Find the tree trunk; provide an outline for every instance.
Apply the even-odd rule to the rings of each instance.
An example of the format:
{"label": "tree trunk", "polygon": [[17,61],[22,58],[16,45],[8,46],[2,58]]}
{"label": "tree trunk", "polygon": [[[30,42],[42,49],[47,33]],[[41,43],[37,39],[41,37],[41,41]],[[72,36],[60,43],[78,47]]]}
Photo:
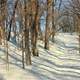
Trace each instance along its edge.
{"label": "tree trunk", "polygon": [[52,2],[52,41],[54,42],[55,30],[54,19],[54,0]]}
{"label": "tree trunk", "polygon": [[7,39],[7,41],[9,41],[11,36],[11,28],[13,20],[14,19],[17,6],[19,0],[16,0],[15,3],[12,16],[10,22],[9,27],[9,31]]}
{"label": "tree trunk", "polygon": [[51,9],[52,5],[52,0],[47,0],[47,12],[46,23],[45,36],[45,44],[44,48],[47,49],[49,49],[49,31],[51,26],[52,20],[52,7]]}
{"label": "tree trunk", "polygon": [[[25,31],[24,31],[24,36],[25,36],[25,60],[27,65],[31,65],[31,53],[30,53],[30,48],[29,48],[29,15],[27,15],[27,11],[29,6],[27,7],[28,4],[27,4],[26,0],[25,0],[24,10],[25,10]],[[26,5],[27,4],[27,5]]]}
{"label": "tree trunk", "polygon": [[[39,7],[37,2],[38,1],[34,0],[32,2],[32,18],[33,22],[31,31],[33,32],[31,32],[32,38],[32,52],[33,56],[39,56],[37,46],[37,42],[38,34],[38,30],[39,20],[38,7]],[[34,5],[34,9],[33,7]],[[34,12],[34,13],[33,14],[33,12]]]}

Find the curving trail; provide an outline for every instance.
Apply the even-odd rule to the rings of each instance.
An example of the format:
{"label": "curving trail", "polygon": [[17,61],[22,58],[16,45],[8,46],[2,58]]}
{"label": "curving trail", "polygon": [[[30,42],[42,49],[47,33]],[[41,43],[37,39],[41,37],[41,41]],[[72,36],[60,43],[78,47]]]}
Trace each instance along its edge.
{"label": "curving trail", "polygon": [[[5,54],[4,51],[5,53],[4,47],[0,46],[0,80],[80,80],[80,55],[78,51],[78,42],[76,38],[78,37],[76,35],[64,34],[58,34],[60,35],[56,35],[55,39],[55,43],[53,44],[51,40],[50,43],[50,49],[49,51],[44,49],[43,46],[43,42],[41,41],[38,42],[38,49],[40,54],[39,57],[32,57],[32,66],[26,66],[25,70],[22,69],[21,56],[21,51],[17,49],[14,48],[18,48],[16,46],[11,43],[9,43],[9,60],[10,64],[9,66],[9,70],[10,71],[6,70],[5,58]],[[64,36],[61,36],[62,35]]]}

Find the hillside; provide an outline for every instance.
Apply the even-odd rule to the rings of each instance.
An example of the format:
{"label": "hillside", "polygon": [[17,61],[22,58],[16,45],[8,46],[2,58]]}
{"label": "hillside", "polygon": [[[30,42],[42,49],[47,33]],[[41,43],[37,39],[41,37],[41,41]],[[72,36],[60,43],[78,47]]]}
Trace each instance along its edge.
{"label": "hillside", "polygon": [[33,57],[32,55],[32,65],[30,66],[26,66],[26,68],[24,69],[22,69],[21,51],[16,47],[17,46],[9,42],[9,69],[8,71],[6,67],[6,63],[5,58],[6,60],[5,54],[6,56],[4,46],[1,46],[0,44],[0,80],[80,80],[80,55],[78,51],[78,36],[75,34],[72,35],[67,33],[60,33],[55,36],[55,41],[54,43],[50,40],[49,44],[50,43],[49,47],[50,45],[50,50],[48,50],[44,49],[44,42],[39,40],[38,43],[38,49],[40,54],[39,57]]}

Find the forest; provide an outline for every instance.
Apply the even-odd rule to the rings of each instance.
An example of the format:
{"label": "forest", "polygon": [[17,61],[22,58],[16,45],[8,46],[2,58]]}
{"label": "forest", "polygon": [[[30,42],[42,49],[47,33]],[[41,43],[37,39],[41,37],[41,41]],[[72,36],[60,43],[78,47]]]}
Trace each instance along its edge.
{"label": "forest", "polygon": [[80,80],[80,0],[0,0],[0,80]]}

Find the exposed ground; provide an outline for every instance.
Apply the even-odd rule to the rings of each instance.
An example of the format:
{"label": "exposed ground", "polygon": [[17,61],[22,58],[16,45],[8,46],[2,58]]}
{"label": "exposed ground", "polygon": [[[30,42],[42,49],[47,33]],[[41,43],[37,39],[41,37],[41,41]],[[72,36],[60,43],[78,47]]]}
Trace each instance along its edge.
{"label": "exposed ground", "polygon": [[0,80],[80,80],[80,55],[78,51],[78,36],[76,34],[70,35],[72,34],[64,34],[60,33],[62,34],[57,34],[55,37],[55,43],[54,43],[50,41],[50,49],[49,51],[44,49],[43,45],[44,45],[42,41],[39,41],[38,45],[38,49],[40,54],[39,57],[32,57],[32,66],[26,66],[25,71],[23,68],[22,70],[21,56],[21,52],[16,46],[11,43],[9,43],[9,60],[10,64],[9,66],[9,70],[7,70],[6,65],[6,60],[5,62],[6,57],[5,56],[6,54],[4,53],[5,51],[3,46],[0,46]]}

